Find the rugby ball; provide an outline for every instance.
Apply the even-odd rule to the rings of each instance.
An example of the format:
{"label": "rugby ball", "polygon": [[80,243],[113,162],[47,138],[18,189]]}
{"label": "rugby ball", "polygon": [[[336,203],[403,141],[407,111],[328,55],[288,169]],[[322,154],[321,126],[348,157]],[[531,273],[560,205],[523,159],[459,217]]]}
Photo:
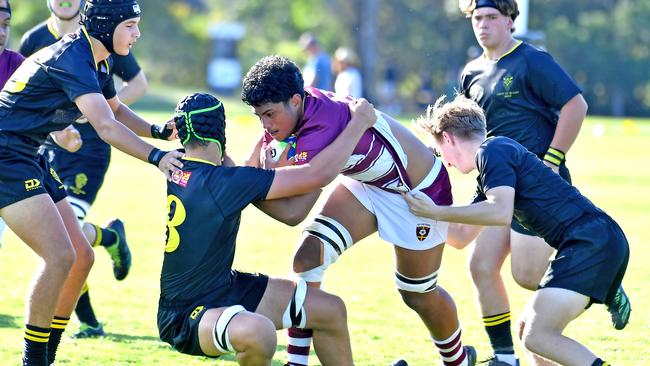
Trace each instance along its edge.
{"label": "rugby ball", "polygon": [[296,138],[293,134],[286,139],[282,141],[272,140],[269,144],[270,153],[272,160],[278,162],[288,144],[289,146],[290,144],[288,153],[287,158],[292,158],[295,154],[296,142]]}

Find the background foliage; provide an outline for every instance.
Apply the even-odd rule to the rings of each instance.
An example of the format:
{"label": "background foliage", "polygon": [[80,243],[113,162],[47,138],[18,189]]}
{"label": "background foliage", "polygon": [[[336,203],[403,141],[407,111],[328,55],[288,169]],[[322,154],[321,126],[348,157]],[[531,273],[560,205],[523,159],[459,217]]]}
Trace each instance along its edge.
{"label": "background foliage", "polygon": [[[468,49],[476,44],[468,21],[459,12],[455,0],[416,0],[400,1],[378,0],[273,0],[202,0],[139,0],[143,11],[142,30],[143,36],[134,49],[150,79],[156,82],[197,87],[205,86],[205,72],[212,45],[205,31],[210,23],[229,20],[241,21],[246,27],[246,34],[239,46],[239,54],[245,70],[263,55],[278,53],[291,57],[299,63],[304,62],[304,55],[295,41],[303,31],[316,33],[325,49],[331,53],[341,45],[357,48],[362,58],[366,87],[372,99],[388,67],[396,69],[400,84],[399,97],[407,105],[423,87],[430,89],[432,96],[453,91],[459,71],[467,59]],[[530,0],[530,29],[542,31],[545,36],[543,45],[580,84],[589,103],[591,114],[650,115],[650,27],[646,24],[650,13],[650,3],[646,0],[596,0],[590,1]],[[49,16],[43,0],[14,0],[13,48],[24,31]]]}

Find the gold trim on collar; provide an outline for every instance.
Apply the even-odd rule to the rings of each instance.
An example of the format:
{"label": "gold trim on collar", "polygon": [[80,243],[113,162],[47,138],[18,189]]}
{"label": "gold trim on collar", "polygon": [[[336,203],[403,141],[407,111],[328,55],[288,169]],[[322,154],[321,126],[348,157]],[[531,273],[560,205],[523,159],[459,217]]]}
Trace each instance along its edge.
{"label": "gold trim on collar", "polygon": [[52,15],[49,19],[48,17],[47,25],[48,31],[58,40],[61,38],[58,33],[54,27],[53,20],[54,22],[53,16],[55,15]]}
{"label": "gold trim on collar", "polygon": [[83,33],[88,41],[90,45],[93,58],[93,63],[95,63],[96,72],[97,70],[98,72],[98,67],[96,63],[95,58],[94,48],[91,40],[89,34],[88,34],[86,29],[85,26],[82,26],[81,29]]}
{"label": "gold trim on collar", "polygon": [[217,166],[217,164],[203,159],[198,158],[194,158],[185,156],[180,159],[197,162],[204,163],[215,166]]}

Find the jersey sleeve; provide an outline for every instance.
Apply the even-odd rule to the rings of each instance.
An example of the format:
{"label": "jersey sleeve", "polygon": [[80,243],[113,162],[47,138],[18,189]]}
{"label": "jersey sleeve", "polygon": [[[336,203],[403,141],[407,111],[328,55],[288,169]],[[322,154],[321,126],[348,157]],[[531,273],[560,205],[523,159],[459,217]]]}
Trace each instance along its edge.
{"label": "jersey sleeve", "polygon": [[18,52],[25,57],[28,57],[35,53],[33,42],[31,42],[31,32],[27,33],[25,33],[21,39],[19,47]]}
{"label": "jersey sleeve", "polygon": [[261,201],[265,199],[273,181],[275,175],[275,171],[249,167],[222,167],[214,170],[209,182],[209,188],[216,202],[221,208],[225,215],[237,214],[249,204],[253,202]]}
{"label": "jersey sleeve", "polygon": [[102,93],[106,100],[107,100],[111,99],[117,95],[117,93],[112,75],[108,76],[102,87]]}
{"label": "jersey sleeve", "polygon": [[113,61],[112,73],[117,76],[121,79],[127,82],[133,79],[141,70],[139,65],[132,52],[129,52],[129,54],[125,56],[114,54],[112,55]]}
{"label": "jersey sleeve", "polygon": [[470,80],[467,66],[466,65],[459,75],[459,94],[461,94],[468,98],[470,97],[469,92],[469,85]]}
{"label": "jersey sleeve", "polygon": [[479,172],[479,184],[483,193],[489,191],[490,189],[502,186],[506,186],[515,188],[517,180],[516,171],[516,164],[515,157],[507,145],[499,143],[499,141],[494,141],[491,143],[485,144],[478,150],[477,157],[477,165]]}
{"label": "jersey sleeve", "polygon": [[98,93],[103,94],[102,89],[99,84],[96,68],[86,55],[80,54],[80,50],[76,49],[66,51],[57,61],[54,65],[47,67],[47,73],[53,83],[59,87],[68,97],[72,101],[82,95],[92,93]]}
{"label": "jersey sleeve", "polygon": [[481,177],[477,177],[477,182],[478,182],[476,190],[474,196],[472,200],[472,203],[476,203],[481,202],[487,200],[487,198],[483,192],[481,187],[480,178]]}
{"label": "jersey sleeve", "polygon": [[573,80],[559,64],[553,59],[551,55],[545,52],[538,52],[531,57],[527,58],[529,78],[528,79],[529,88],[547,104],[559,110],[572,98],[582,92]]}

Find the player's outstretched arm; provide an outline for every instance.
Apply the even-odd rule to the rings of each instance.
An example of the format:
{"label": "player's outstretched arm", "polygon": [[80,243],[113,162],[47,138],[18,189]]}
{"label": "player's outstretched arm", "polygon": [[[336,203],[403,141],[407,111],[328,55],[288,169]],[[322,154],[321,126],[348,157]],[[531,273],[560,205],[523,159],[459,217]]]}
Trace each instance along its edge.
{"label": "player's outstretched arm", "polygon": [[115,115],[115,119],[119,121],[140,137],[147,137],[165,140],[174,140],[177,136],[175,125],[172,120],[168,121],[163,125],[150,124],[134,112],[116,96],[106,101]]}
{"label": "player's outstretched arm", "polygon": [[[550,144],[551,148],[558,150],[565,154],[567,153],[577,138],[588,109],[588,105],[581,94],[577,94],[571,99],[561,108],[558,119],[554,136]],[[559,172],[559,164],[562,161],[555,161],[551,154],[551,159],[543,159],[544,164],[552,168],[556,173]]]}
{"label": "player's outstretched arm", "polygon": [[455,223],[449,223],[447,242],[446,243],[450,246],[456,249],[461,250],[468,246],[477,237],[483,227],[483,226],[465,224]]}
{"label": "player's outstretched arm", "polygon": [[119,90],[118,95],[119,99],[126,105],[130,105],[134,103],[139,99],[146,93],[148,86],[148,82],[145,75],[144,71],[140,70],[138,74],[130,80],[124,82],[124,86]]}
{"label": "player's outstretched arm", "polygon": [[114,115],[104,96],[98,93],[90,93],[79,96],[75,99],[75,103],[84,116],[86,116],[93,127],[97,132],[101,139],[122,151],[143,161],[152,163],[167,175],[168,179],[171,179],[171,173],[178,168],[183,166],[179,159],[183,154],[177,151],[173,151],[165,153],[161,151],[137,137],[134,133],[114,118]]}
{"label": "player's outstretched arm", "polygon": [[297,196],[271,200],[255,202],[254,205],[263,212],[269,216],[277,220],[290,226],[295,226],[303,222],[320,195],[321,191],[319,188],[318,190],[305,194]]}
{"label": "player's outstretched arm", "polygon": [[514,207],[514,188],[506,186],[500,186],[488,190],[486,193],[487,200],[463,206],[438,206],[427,196],[423,192],[416,191],[402,194],[408,205],[411,212],[417,216],[428,217],[436,220],[476,225],[493,226],[505,226],[511,224]]}
{"label": "player's outstretched arm", "polygon": [[329,184],[338,174],[353,151],[365,131],[374,125],[376,118],[373,106],[364,99],[358,99],[350,104],[350,109],[352,113],[352,118],[343,131],[328,147],[320,152],[308,163],[303,165],[284,167],[276,170],[275,176],[266,198],[267,200],[304,194]]}

